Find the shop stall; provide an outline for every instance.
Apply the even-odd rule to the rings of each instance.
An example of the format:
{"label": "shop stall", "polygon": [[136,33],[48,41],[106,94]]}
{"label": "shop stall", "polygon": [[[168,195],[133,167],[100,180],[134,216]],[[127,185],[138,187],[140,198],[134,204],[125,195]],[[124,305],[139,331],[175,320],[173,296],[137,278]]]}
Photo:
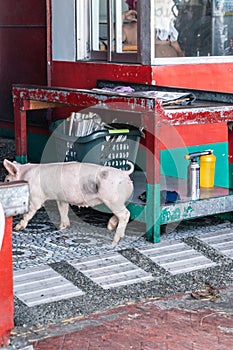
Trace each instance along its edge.
{"label": "shop stall", "polygon": [[[83,113],[97,113],[107,125],[115,120],[129,128],[131,124],[145,132],[145,140],[140,146],[137,160],[133,160],[136,168],[133,179],[135,189],[134,196],[128,206],[131,212],[131,218],[145,222],[146,226],[147,239],[157,243],[160,239],[160,230],[163,225],[203,216],[228,212],[232,211],[233,199],[231,191],[232,182],[231,175],[229,145],[232,141],[232,134],[229,130],[233,121],[233,100],[231,94],[214,93],[197,91],[179,92],[179,100],[176,96],[177,92],[163,88],[155,90],[149,90],[145,86],[134,84],[131,92],[116,92],[114,83],[100,83],[99,87],[92,89],[69,89],[53,87],[13,85],[13,93],[15,112],[16,155],[18,161],[27,162],[26,126],[26,115],[28,110],[69,106]],[[208,150],[212,149],[217,159],[214,186],[210,188],[201,188],[200,198],[190,198],[187,192],[187,174],[188,162],[184,157],[191,152]],[[67,142],[64,146],[64,157],[58,161],[64,161],[66,156],[70,152],[71,142],[79,143],[82,138],[77,135],[74,140],[70,134],[66,134]],[[178,194],[174,201],[166,197],[172,193]],[[173,98],[171,102],[167,97],[169,92]],[[94,159],[94,163],[101,164],[100,159]],[[139,199],[144,191],[144,200]],[[71,160],[79,160],[74,156]],[[53,135],[56,139],[56,129]],[[51,147],[48,152],[51,157]]]}

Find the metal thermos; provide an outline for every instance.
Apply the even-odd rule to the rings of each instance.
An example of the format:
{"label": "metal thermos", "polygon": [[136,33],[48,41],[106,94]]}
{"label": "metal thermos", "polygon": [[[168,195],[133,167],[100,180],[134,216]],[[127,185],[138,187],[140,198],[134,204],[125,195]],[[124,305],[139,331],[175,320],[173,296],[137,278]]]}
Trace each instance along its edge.
{"label": "metal thermos", "polygon": [[200,198],[200,167],[196,159],[195,160],[191,160],[189,165],[188,168],[188,175],[187,192],[187,196],[191,198],[192,200],[196,200]]}
{"label": "metal thermos", "polygon": [[212,153],[212,151],[205,151],[201,152],[194,152],[189,154],[185,156],[185,159],[190,160],[190,162],[188,167],[187,188],[187,196],[193,200],[196,200],[200,198],[200,166],[197,160],[200,156],[203,156],[208,155]]}

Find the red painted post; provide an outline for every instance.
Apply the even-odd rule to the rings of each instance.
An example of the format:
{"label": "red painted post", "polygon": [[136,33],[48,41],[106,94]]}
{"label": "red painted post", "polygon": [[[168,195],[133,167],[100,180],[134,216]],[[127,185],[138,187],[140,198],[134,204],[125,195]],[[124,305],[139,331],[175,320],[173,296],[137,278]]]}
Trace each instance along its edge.
{"label": "red painted post", "polygon": [[27,163],[27,141],[26,120],[26,110],[23,110],[22,101],[19,96],[15,96],[13,100],[14,102],[14,119],[15,139],[16,157],[16,161],[20,162],[21,163]]}
{"label": "red painted post", "polygon": [[146,172],[147,180],[146,195],[147,199],[146,210],[146,236],[147,240],[151,242],[156,243],[160,241],[160,145],[160,134],[159,115],[161,107],[157,102],[155,107],[154,105],[154,110],[145,116],[145,122],[147,134],[146,139]]}
{"label": "red painted post", "polygon": [[14,326],[14,309],[13,286],[13,279],[12,256],[12,217],[5,218],[5,230],[4,237],[1,250],[0,251],[0,347],[9,345],[9,341],[10,333]]}

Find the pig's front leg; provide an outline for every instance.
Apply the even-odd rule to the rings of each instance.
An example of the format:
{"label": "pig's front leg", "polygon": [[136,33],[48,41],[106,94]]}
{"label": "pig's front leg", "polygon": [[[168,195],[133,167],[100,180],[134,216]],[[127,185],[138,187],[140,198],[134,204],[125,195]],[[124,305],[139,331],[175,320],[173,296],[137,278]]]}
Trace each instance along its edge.
{"label": "pig's front leg", "polygon": [[61,230],[66,228],[70,226],[70,221],[68,216],[69,208],[69,203],[68,203],[61,201],[57,201],[57,204],[60,215],[60,224],[59,229]]}
{"label": "pig's front leg", "polygon": [[23,215],[23,218],[14,228],[16,231],[23,230],[27,225],[29,221],[35,214],[40,207],[36,208],[31,205],[30,206],[29,212]]}

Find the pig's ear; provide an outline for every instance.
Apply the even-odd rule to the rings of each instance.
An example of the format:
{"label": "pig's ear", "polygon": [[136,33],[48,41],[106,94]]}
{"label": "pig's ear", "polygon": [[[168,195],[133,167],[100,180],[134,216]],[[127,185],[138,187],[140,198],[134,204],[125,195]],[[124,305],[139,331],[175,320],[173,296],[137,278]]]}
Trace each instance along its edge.
{"label": "pig's ear", "polygon": [[6,159],[4,159],[3,164],[5,168],[8,172],[9,174],[14,176],[17,175],[18,171],[18,170],[17,166],[13,163],[9,161]]}

